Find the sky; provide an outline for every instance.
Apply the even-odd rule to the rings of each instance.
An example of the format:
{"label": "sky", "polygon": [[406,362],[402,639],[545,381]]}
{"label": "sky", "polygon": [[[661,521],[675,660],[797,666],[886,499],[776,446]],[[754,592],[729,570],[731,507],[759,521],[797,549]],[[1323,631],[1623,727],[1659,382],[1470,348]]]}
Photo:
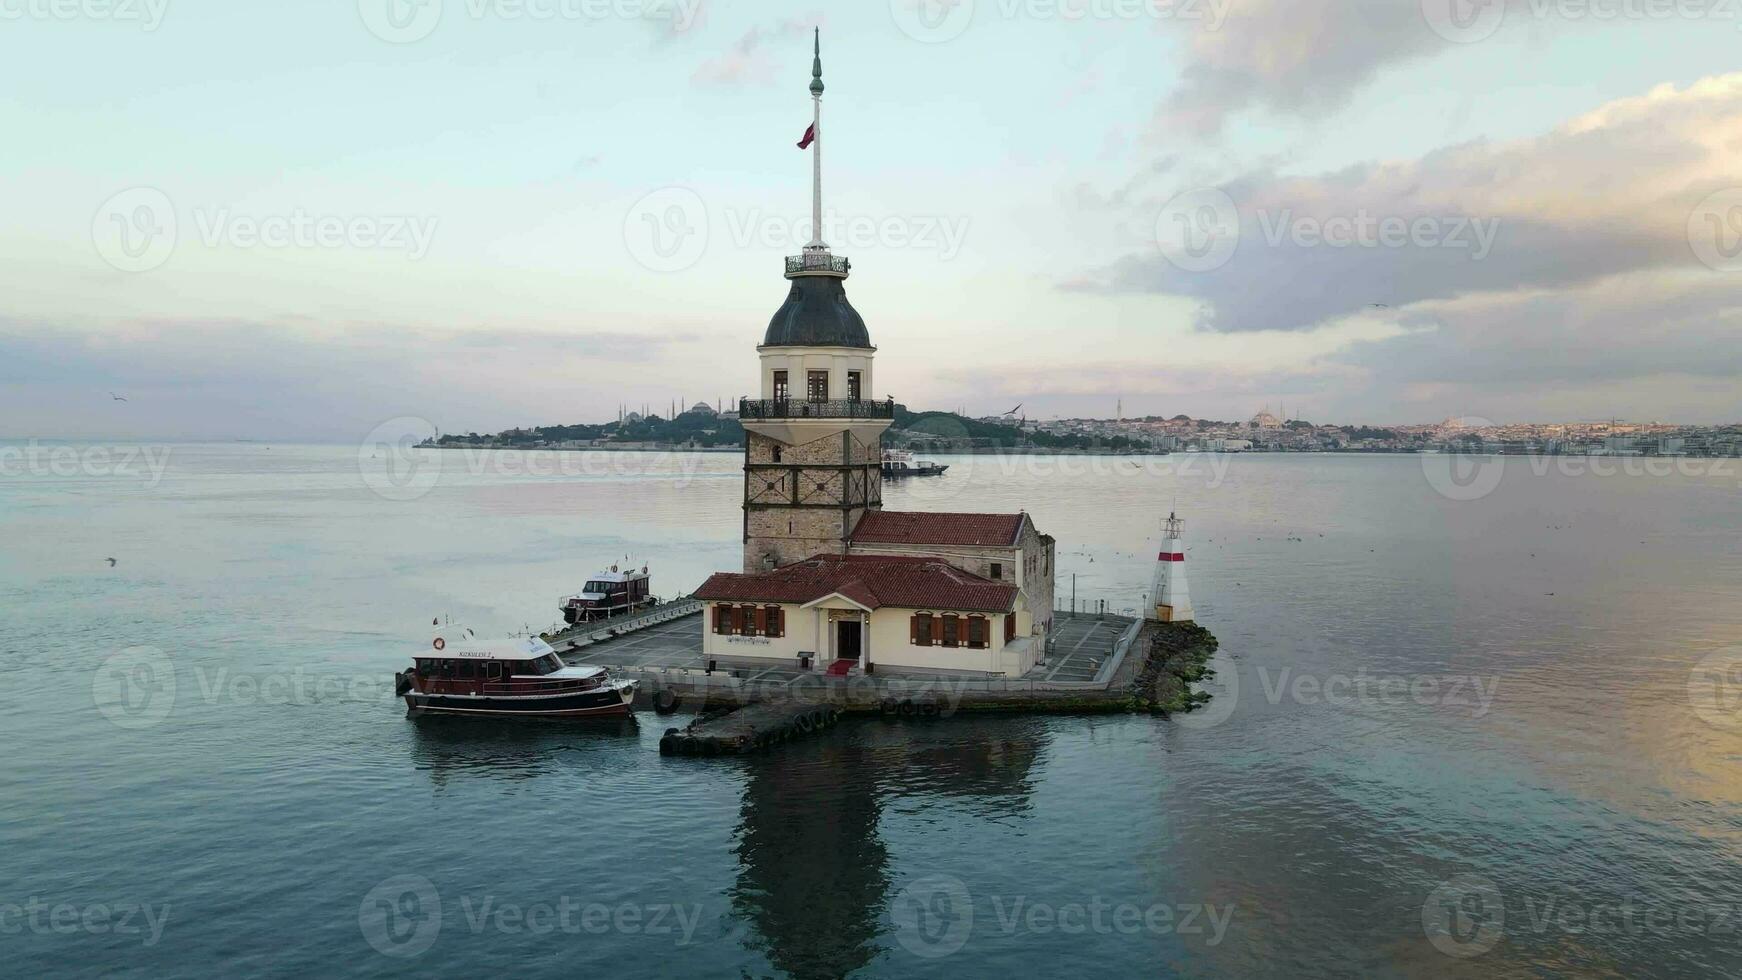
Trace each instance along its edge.
{"label": "sky", "polygon": [[1242,420],[1265,408],[1322,423],[1419,423],[1470,415],[1502,422],[1608,419],[1710,423],[1742,420],[1742,4],[1703,0],[741,0],[0,0],[0,438],[357,440],[392,419],[458,432],[614,419],[618,410],[753,395],[758,341],[787,290],[780,260],[809,240],[810,156],[795,145],[810,121],[811,28],[823,42],[825,239],[854,263],[848,291],[878,346],[877,392],[916,407],[995,414],[1021,401],[1029,418],[1162,414]]}

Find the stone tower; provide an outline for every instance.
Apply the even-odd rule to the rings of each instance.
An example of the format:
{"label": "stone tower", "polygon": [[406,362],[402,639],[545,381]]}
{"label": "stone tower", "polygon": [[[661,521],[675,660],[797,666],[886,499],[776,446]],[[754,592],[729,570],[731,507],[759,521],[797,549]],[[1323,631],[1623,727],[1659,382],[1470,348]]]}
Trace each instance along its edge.
{"label": "stone tower", "polygon": [[785,259],[785,278],[791,282],[786,301],[773,316],[760,347],[760,398],[743,400],[739,417],[747,433],[744,469],[744,571],[762,571],[823,553],[842,554],[856,525],[867,511],[881,508],[881,438],[894,419],[894,403],[872,399],[874,351],[864,321],[848,301],[843,285],[851,270],[848,258],[833,256],[821,233],[821,71],[819,38],[811,84],[815,120],[804,144],[813,151],[813,236],[801,254]]}

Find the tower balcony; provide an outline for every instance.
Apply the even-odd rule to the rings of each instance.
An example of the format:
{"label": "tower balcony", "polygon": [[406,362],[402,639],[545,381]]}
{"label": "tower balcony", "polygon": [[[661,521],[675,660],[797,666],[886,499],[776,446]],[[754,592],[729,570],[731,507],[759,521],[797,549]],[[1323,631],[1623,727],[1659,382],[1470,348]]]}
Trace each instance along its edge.
{"label": "tower balcony", "polygon": [[845,278],[850,274],[850,260],[844,256],[835,256],[823,250],[807,250],[804,254],[785,257],[785,277],[790,278],[807,275],[824,275]]}
{"label": "tower balcony", "polygon": [[895,416],[895,404],[892,399],[883,401],[779,399],[742,399],[740,403],[740,421],[757,421],[824,420],[893,420]]}

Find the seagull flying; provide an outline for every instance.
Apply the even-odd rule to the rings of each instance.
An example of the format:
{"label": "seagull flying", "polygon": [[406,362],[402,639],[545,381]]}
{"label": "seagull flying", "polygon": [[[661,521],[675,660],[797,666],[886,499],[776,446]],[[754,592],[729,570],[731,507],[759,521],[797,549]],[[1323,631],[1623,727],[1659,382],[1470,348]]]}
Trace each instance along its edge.
{"label": "seagull flying", "polygon": [[1025,403],[1020,403],[1015,407],[1002,414],[1006,416],[1017,414],[1022,408]]}
{"label": "seagull flying", "polygon": [[105,559],[108,563],[111,568],[116,567],[117,563],[117,559],[113,557],[109,557]]}
{"label": "seagull flying", "polygon": [[127,399],[111,391],[110,393],[113,401],[127,402]]}

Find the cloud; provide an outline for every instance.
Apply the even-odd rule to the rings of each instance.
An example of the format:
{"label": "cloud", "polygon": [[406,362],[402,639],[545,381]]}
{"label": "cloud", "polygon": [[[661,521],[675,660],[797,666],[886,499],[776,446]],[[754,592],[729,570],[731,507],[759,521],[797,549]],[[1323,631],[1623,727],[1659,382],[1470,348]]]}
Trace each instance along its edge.
{"label": "cloud", "polygon": [[1147,215],[1162,238],[1208,242],[1205,226],[1225,244],[1237,223],[1237,244],[1219,267],[1194,266],[1151,246],[1067,286],[1086,290],[1166,293],[1200,301],[1199,327],[1215,331],[1303,330],[1382,304],[1394,308],[1485,293],[1532,289],[1564,289],[1640,270],[1716,275],[1698,262],[1689,240],[1689,224],[1708,195],[1740,184],[1733,166],[1735,147],[1742,144],[1742,73],[1706,79],[1682,89],[1665,84],[1639,97],[1615,101],[1533,139],[1497,144],[1478,142],[1447,148],[1417,160],[1363,165],[1316,177],[1253,173],[1185,202],[1214,201],[1220,190],[1234,208],[1217,223],[1199,207],[1159,206]]}
{"label": "cloud", "polygon": [[1224,20],[1212,31],[1195,18],[1175,21],[1190,37],[1179,87],[1158,109],[1157,127],[1169,132],[1183,130],[1201,136],[1215,135],[1233,113],[1256,107],[1284,113],[1314,115],[1340,108],[1350,95],[1390,63],[1428,55],[1447,47],[1449,42],[1431,29],[1420,3],[1409,0],[1243,0],[1228,5]]}
{"label": "cloud", "polygon": [[692,83],[703,86],[734,87],[772,83],[778,74],[775,61],[764,48],[769,41],[811,37],[813,28],[824,25],[821,13],[806,18],[789,19],[772,26],[755,26],[742,35],[727,52],[702,63],[692,74]]}

